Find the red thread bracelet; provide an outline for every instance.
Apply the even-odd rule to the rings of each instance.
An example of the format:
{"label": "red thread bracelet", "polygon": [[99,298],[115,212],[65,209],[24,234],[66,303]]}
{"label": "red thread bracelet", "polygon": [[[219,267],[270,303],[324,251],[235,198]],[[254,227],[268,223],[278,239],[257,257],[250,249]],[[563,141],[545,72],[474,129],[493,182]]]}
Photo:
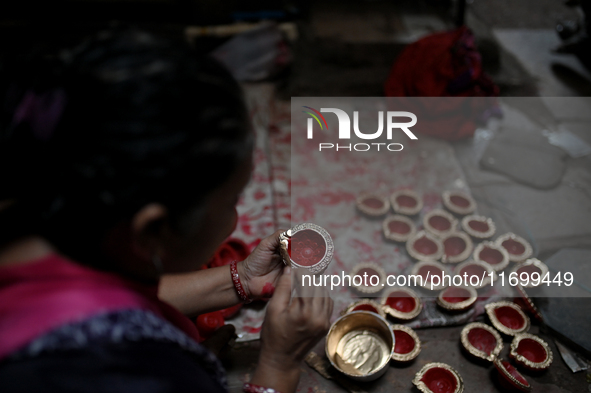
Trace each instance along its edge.
{"label": "red thread bracelet", "polygon": [[231,275],[234,286],[239,297],[242,301],[246,303],[250,303],[253,299],[250,299],[241,283],[237,268],[237,263],[236,261],[232,261],[230,265]]}
{"label": "red thread bracelet", "polygon": [[245,383],[243,386],[243,392],[246,393],[280,393],[280,392],[274,389],[270,388],[266,388],[261,386],[255,385],[249,383]]}

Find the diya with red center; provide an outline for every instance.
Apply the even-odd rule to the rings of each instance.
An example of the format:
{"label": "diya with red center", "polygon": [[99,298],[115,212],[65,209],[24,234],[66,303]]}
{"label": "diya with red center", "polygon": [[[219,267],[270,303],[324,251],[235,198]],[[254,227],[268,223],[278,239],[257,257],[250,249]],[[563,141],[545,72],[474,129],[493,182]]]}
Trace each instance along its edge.
{"label": "diya with red center", "polygon": [[416,234],[416,228],[414,222],[407,217],[402,215],[393,215],[395,216],[390,216],[385,219],[382,226],[383,232],[386,239],[398,242],[405,242],[409,239]]}
{"label": "diya with red center", "polygon": [[451,286],[441,291],[437,298],[437,304],[444,309],[448,311],[457,312],[464,311],[473,306],[477,299],[477,293],[475,289],[471,287],[457,286]]}
{"label": "diya with red center", "polygon": [[473,198],[466,192],[457,190],[451,191],[446,191],[442,193],[442,198],[444,206],[449,210],[454,213],[460,215],[465,215],[473,213],[476,209],[477,205]]}
{"label": "diya with red center", "polygon": [[510,262],[520,262],[530,258],[533,252],[531,245],[523,238],[513,233],[507,233],[500,236],[495,242],[498,246],[502,247],[507,251]]}
{"label": "diya with red center", "polygon": [[[479,289],[491,284],[491,276],[493,277],[493,281],[497,279],[497,275],[496,274],[490,265],[484,262],[477,261],[473,261],[469,260],[460,264],[455,267],[455,272],[456,274],[466,278],[468,285],[475,289]],[[473,276],[479,277],[479,281],[469,279]]]}
{"label": "diya with red center", "polygon": [[527,332],[530,326],[530,321],[526,314],[522,311],[520,307],[514,303],[506,301],[501,301],[488,304],[485,307],[486,312],[494,327],[501,332],[509,336],[514,336],[520,333]]}
{"label": "diya with red center", "polygon": [[373,217],[381,217],[388,213],[390,209],[390,204],[387,198],[377,194],[371,193],[364,193],[357,198],[356,203],[357,208],[363,213],[368,216]]}
{"label": "diya with red center", "polygon": [[467,353],[476,358],[485,360],[490,362],[494,361],[501,351],[503,347],[503,343],[502,338],[496,330],[488,325],[478,322],[473,322],[465,326],[461,333],[461,342],[462,346],[467,352]]}
{"label": "diya with red center", "polygon": [[469,215],[462,218],[461,225],[463,230],[471,236],[477,239],[488,239],[492,237],[495,233],[496,227],[492,219],[484,216],[476,215]]}
{"label": "diya with red center", "polygon": [[442,290],[448,286],[449,280],[440,280],[438,285],[432,285],[432,276],[438,276],[441,278],[444,274],[448,276],[452,276],[451,275],[446,266],[436,261],[421,261],[414,265],[411,271],[411,275],[417,275],[423,277],[420,283],[423,288],[434,291]]}
{"label": "diya with red center", "polygon": [[423,218],[423,226],[425,230],[433,234],[438,237],[444,237],[451,233],[455,231],[457,225],[457,221],[452,215],[445,211],[441,209],[435,209],[427,213]]}
{"label": "diya with red center", "polygon": [[547,369],[551,364],[553,360],[553,354],[548,344],[538,336],[526,333],[522,333],[516,335],[511,344],[510,357],[514,359],[517,364],[533,371],[539,371]]}
{"label": "diya with red center", "polygon": [[280,250],[285,263],[289,261],[292,267],[305,269],[315,274],[324,272],[332,260],[334,252],[334,245],[331,236],[324,228],[312,223],[304,223],[295,226],[289,230],[280,235]]}
{"label": "diya with red center", "polygon": [[406,363],[415,359],[419,354],[421,350],[421,343],[419,337],[413,329],[403,325],[397,324],[391,325],[395,340],[395,347],[392,356],[392,360],[396,363]]}
{"label": "diya with red center", "polygon": [[[356,265],[350,274],[351,278],[352,287],[362,295],[370,295],[378,293],[384,288],[383,284],[385,283],[386,277],[385,271],[375,263],[368,262]],[[359,286],[360,281],[354,277],[356,276],[361,278],[361,283]],[[375,277],[371,276],[377,276],[378,280],[376,281]]]}
{"label": "diya with red center", "polygon": [[492,269],[497,272],[502,270],[508,266],[509,262],[509,257],[507,252],[504,248],[493,242],[486,241],[477,245],[474,250],[473,254],[473,258],[475,261],[484,262],[491,266]]}
{"label": "diya with red center", "polygon": [[443,254],[443,245],[440,240],[434,235],[423,230],[418,232],[407,241],[406,246],[407,251],[412,258],[421,261],[439,260]]}
{"label": "diya with red center", "polygon": [[395,192],[390,195],[390,202],[394,211],[399,214],[410,216],[413,216],[417,214],[422,210],[423,204],[422,200],[418,193],[412,190],[400,190]]}
{"label": "diya with red center", "polygon": [[415,376],[412,382],[421,392],[428,393],[462,393],[464,390],[464,383],[459,373],[450,366],[444,363],[435,362],[426,364]]}
{"label": "diya with red center", "polygon": [[410,320],[419,315],[422,309],[422,303],[420,298],[415,291],[404,287],[397,287],[389,290],[384,295],[381,300],[384,310],[387,314],[396,319],[403,320]]}
{"label": "diya with red center", "polygon": [[465,261],[473,252],[473,243],[469,236],[465,232],[455,231],[441,238],[443,245],[444,252],[441,258],[442,262],[447,263],[457,263]]}
{"label": "diya with red center", "polygon": [[381,305],[374,301],[369,299],[361,299],[350,304],[346,309],[342,311],[341,315],[356,311],[367,311],[372,312],[379,315],[384,318],[386,318],[386,315]]}
{"label": "diya with red center", "polygon": [[496,358],[493,362],[498,373],[499,382],[503,388],[509,391],[527,392],[531,391],[531,386],[522,374],[513,366],[507,361],[502,359],[501,359]]}
{"label": "diya with red center", "polygon": [[[516,273],[522,286],[526,288],[532,288],[540,285],[544,277],[549,271],[547,265],[535,258],[530,258],[524,262],[515,266],[511,271]],[[527,279],[522,279],[522,277]]]}

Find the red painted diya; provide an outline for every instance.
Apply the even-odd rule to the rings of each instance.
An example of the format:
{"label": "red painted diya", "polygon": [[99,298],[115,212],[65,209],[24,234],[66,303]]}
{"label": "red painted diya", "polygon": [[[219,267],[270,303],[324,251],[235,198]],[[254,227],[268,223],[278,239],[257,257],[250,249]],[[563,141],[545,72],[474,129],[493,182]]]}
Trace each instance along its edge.
{"label": "red painted diya", "polygon": [[495,243],[499,246],[504,248],[507,252],[510,261],[515,262],[520,262],[530,258],[533,252],[531,245],[526,240],[519,236],[513,233],[507,233],[497,238]]}
{"label": "red painted diya", "polygon": [[442,262],[447,263],[456,263],[464,261],[472,254],[473,248],[473,243],[469,236],[463,232],[453,232],[443,237],[441,240],[443,244],[443,254],[441,258]]}
{"label": "red painted diya", "polygon": [[471,236],[477,239],[486,239],[491,238],[494,234],[496,230],[495,224],[491,219],[484,216],[474,215],[468,215],[462,219],[461,223],[463,230]]}
{"label": "red painted diya", "polygon": [[[472,261],[466,261],[456,266],[455,272],[456,274],[466,278],[468,284],[475,289],[479,289],[491,284],[491,271],[492,273],[493,281],[497,279],[497,276],[491,266],[486,263],[482,262]],[[478,284],[474,278],[474,280],[470,281],[470,277],[475,276],[479,277]]]}
{"label": "red painted diya", "polygon": [[395,338],[395,347],[392,356],[392,360],[396,362],[403,363],[409,362],[415,359],[419,354],[421,350],[421,343],[419,337],[413,329],[403,325],[395,324],[392,328]]}
{"label": "red painted diya", "polygon": [[443,254],[443,245],[439,239],[432,234],[425,231],[421,230],[408,240],[406,244],[406,249],[410,256],[419,261],[431,261],[440,259]]}
{"label": "red painted diya", "polygon": [[474,250],[473,257],[475,261],[487,263],[495,271],[500,271],[507,267],[509,263],[509,257],[506,250],[502,247],[495,243],[487,241],[485,241],[476,246]]}
{"label": "red painted diya", "polygon": [[390,201],[394,211],[399,214],[412,216],[418,214],[422,210],[423,204],[422,200],[418,193],[414,191],[410,190],[400,190],[391,194]]}
{"label": "red painted diya", "polygon": [[444,206],[453,213],[461,215],[465,215],[473,213],[476,209],[476,203],[472,197],[465,192],[457,190],[451,191],[446,191],[442,193],[442,198]]}
{"label": "red painted diya", "polygon": [[334,252],[334,245],[330,234],[323,228],[315,224],[309,223],[304,223],[295,226],[289,230],[280,235],[280,251],[285,263],[289,260],[292,267],[306,269],[313,274],[324,272],[332,260]]}
{"label": "red painted diya", "polygon": [[[414,265],[411,271],[411,275],[418,275],[422,277],[422,286],[423,288],[431,290],[441,290],[447,287],[449,283],[449,280],[440,280],[440,283],[436,282],[432,285],[432,276],[438,276],[441,278],[443,274],[450,276],[450,273],[444,265],[439,262],[433,261],[421,261]],[[420,284],[421,282],[416,282]]]}
{"label": "red painted diya", "polygon": [[364,193],[357,198],[356,203],[358,209],[363,213],[369,216],[374,217],[380,217],[388,213],[390,208],[390,204],[387,198],[377,194],[369,193]]}
{"label": "red painted diya", "polygon": [[526,288],[532,288],[540,285],[544,277],[549,271],[547,265],[535,258],[530,258],[524,262],[514,267],[511,271],[516,273],[522,286]]}
{"label": "red painted diya", "polygon": [[381,305],[374,301],[369,299],[361,299],[350,304],[341,314],[342,315],[348,314],[348,313],[356,311],[367,311],[372,312],[379,315],[383,318],[386,318],[386,315]]}
{"label": "red painted diya", "polygon": [[412,220],[405,216],[399,215],[395,215],[386,218],[383,222],[383,232],[386,239],[399,242],[406,242],[410,237],[414,236],[416,232],[416,228]]}
{"label": "red painted diya", "polygon": [[422,309],[422,303],[420,297],[411,289],[402,287],[398,287],[390,290],[383,296],[381,302],[384,308],[385,312],[394,318],[401,320],[409,320],[414,318],[419,315]]}
{"label": "red painted diya", "polygon": [[529,329],[530,321],[526,314],[522,311],[520,307],[511,302],[505,301],[499,301],[501,302],[490,303],[485,306],[486,312],[494,327],[502,333],[510,336],[514,336],[517,334],[526,332]]}
{"label": "red painted diya", "polygon": [[437,304],[446,310],[451,311],[463,311],[473,306],[477,299],[477,293],[475,289],[471,287],[453,286],[445,289],[440,292],[437,299]]}
{"label": "red painted diya", "polygon": [[442,363],[435,362],[426,364],[415,376],[412,382],[421,392],[428,393],[462,393],[464,390],[464,383],[459,373],[449,365]]}
{"label": "red painted diya", "polygon": [[531,386],[529,383],[517,369],[511,365],[508,361],[500,359],[495,359],[494,363],[496,370],[497,368],[499,381],[503,388],[509,391],[527,392],[531,391]]}
{"label": "red painted diya", "polygon": [[473,322],[464,327],[461,333],[461,342],[464,349],[471,355],[475,357],[493,362],[499,354],[503,347],[503,342],[501,337],[497,331],[491,327],[483,323],[477,322]]}
{"label": "red painted diya", "polygon": [[452,215],[445,211],[441,209],[434,209],[425,215],[423,219],[423,225],[426,230],[434,235],[439,237],[443,237],[455,231],[457,225],[457,221]]}
{"label": "red painted diya", "polygon": [[[375,263],[362,263],[355,266],[350,275],[353,288],[361,294],[374,294],[380,292],[384,287],[383,285],[386,281],[386,275],[383,269]],[[373,276],[378,276],[379,280],[376,280],[375,277],[372,279]]]}
{"label": "red painted diya", "polygon": [[553,354],[547,343],[539,337],[528,333],[522,333],[517,335],[516,335],[511,344],[510,357],[514,359],[516,363],[530,370],[539,371],[547,369],[551,364],[553,360]]}

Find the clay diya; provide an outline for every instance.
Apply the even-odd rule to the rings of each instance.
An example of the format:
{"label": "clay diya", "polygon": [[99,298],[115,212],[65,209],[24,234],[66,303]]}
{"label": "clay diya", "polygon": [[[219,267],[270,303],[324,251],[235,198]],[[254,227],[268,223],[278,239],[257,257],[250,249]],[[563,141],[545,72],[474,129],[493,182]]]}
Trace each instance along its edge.
{"label": "clay diya", "polygon": [[514,391],[527,392],[531,391],[531,386],[529,383],[517,369],[511,365],[508,361],[496,358],[494,361],[495,368],[497,369],[499,381],[503,388],[509,391]]}
{"label": "clay diya", "polygon": [[390,290],[383,296],[381,302],[386,313],[394,318],[401,320],[409,320],[414,318],[419,315],[422,309],[422,303],[420,297],[411,289],[402,287],[398,287]]}
{"label": "clay diya", "polygon": [[426,364],[415,376],[412,382],[421,392],[428,393],[462,393],[464,390],[464,383],[459,373],[449,365],[442,363],[435,362]]}
{"label": "clay diya", "polygon": [[531,245],[523,238],[513,233],[507,233],[496,239],[496,244],[502,247],[507,251],[508,255],[510,261],[515,262],[520,262],[530,258],[533,252]]}
{"label": "clay diya", "polygon": [[407,251],[412,258],[421,261],[439,260],[443,254],[443,245],[439,239],[430,233],[423,230],[421,230],[407,241],[406,246]]}
{"label": "clay diya", "polygon": [[395,339],[395,347],[392,356],[392,360],[398,363],[405,363],[414,360],[419,354],[421,350],[421,343],[419,337],[413,329],[399,324],[391,325]]}
{"label": "clay diya", "polygon": [[379,217],[383,216],[389,212],[390,208],[390,204],[387,198],[377,194],[369,193],[364,193],[357,198],[356,203],[358,209],[363,213],[371,217]]}
{"label": "clay diya", "polygon": [[382,226],[384,235],[386,239],[399,242],[406,242],[410,238],[415,235],[416,231],[416,227],[412,220],[405,216],[399,215],[395,215],[386,218],[383,222]]}
{"label": "clay diya", "polygon": [[351,312],[358,311],[365,311],[372,312],[379,315],[385,319],[386,315],[381,305],[374,301],[369,299],[361,299],[350,304],[340,315],[344,315]]}
{"label": "clay diya", "polygon": [[441,239],[444,251],[441,260],[445,263],[458,263],[464,261],[472,254],[473,248],[473,244],[471,239],[466,233],[457,231],[459,232],[453,232],[445,236]]}
{"label": "clay diya", "polygon": [[443,237],[455,231],[457,225],[457,221],[452,215],[445,211],[441,209],[435,209],[427,213],[423,218],[423,225],[426,230],[434,235],[439,237]]}
{"label": "clay diya", "polygon": [[475,289],[471,287],[457,286],[451,286],[441,291],[437,298],[437,304],[444,309],[450,311],[463,311],[473,306],[477,299],[477,293]]}
{"label": "clay diya", "polygon": [[334,245],[330,234],[323,228],[315,224],[309,223],[304,223],[295,226],[289,230],[280,235],[280,251],[285,263],[289,261],[292,267],[306,269],[312,274],[316,274],[324,272],[332,260],[334,252]]}
{"label": "clay diya", "polygon": [[[515,266],[511,271],[517,273],[519,281],[522,286],[526,288],[531,288],[539,286],[541,284],[544,277],[549,271],[547,265],[535,258],[530,258],[524,262]],[[522,276],[523,278],[528,277],[524,280],[522,280]],[[532,277],[537,279],[533,280],[532,281]]]}
{"label": "clay diya", "polygon": [[543,317],[531,298],[528,295],[525,290],[522,286],[518,284],[515,288],[518,294],[519,295],[514,298],[514,302],[518,305],[524,310],[540,322],[543,322]]}
{"label": "clay diya", "polygon": [[486,239],[491,238],[495,234],[496,228],[494,223],[491,218],[486,217],[478,215],[469,215],[462,218],[461,225],[463,230],[471,236],[477,239]]}
{"label": "clay diya", "polygon": [[460,215],[465,215],[473,213],[476,209],[476,202],[470,195],[465,192],[457,190],[450,190],[442,192],[442,198],[444,206],[449,210],[454,213]]}
{"label": "clay diya", "polygon": [[507,251],[502,247],[492,242],[486,241],[477,245],[474,250],[473,254],[473,258],[475,261],[482,262],[489,264],[494,271],[500,271],[507,267],[509,263],[509,257]]}
{"label": "clay diya", "polygon": [[[385,287],[381,284],[384,284],[386,280],[386,275],[383,269],[375,263],[361,263],[354,267],[350,274],[352,287],[361,294],[374,294],[379,292]],[[375,277],[372,280],[372,276],[377,276],[380,279],[376,281]],[[354,279],[356,275],[359,279]]]}
{"label": "clay diya", "polygon": [[[455,272],[456,274],[466,278],[466,284],[476,289],[479,289],[491,284],[491,275],[494,282],[498,277],[490,265],[484,262],[474,261],[466,261],[456,266]],[[478,280],[469,280],[473,276],[478,277]]]}
{"label": "clay diya", "polygon": [[439,262],[433,261],[422,261],[415,264],[412,269],[411,272],[412,275],[418,275],[422,277],[422,280],[416,282],[423,285],[420,285],[426,289],[436,291],[441,290],[447,287],[449,283],[449,280],[440,280],[439,285],[432,285],[432,280],[430,279],[434,276],[438,276],[441,278],[444,274],[450,276],[450,273],[444,265]]}
{"label": "clay diya", "polygon": [[391,204],[393,209],[396,213],[410,216],[418,214],[421,210],[423,206],[422,200],[418,193],[414,191],[410,190],[400,190],[391,194],[390,199]]}
{"label": "clay diya", "polygon": [[490,303],[485,306],[486,312],[494,327],[502,333],[510,336],[514,336],[517,334],[526,332],[529,329],[530,321],[526,314],[522,311],[520,307],[511,302],[505,301],[499,301],[501,302]]}
{"label": "clay diya", "polygon": [[528,333],[522,333],[516,335],[511,344],[510,357],[514,359],[516,363],[528,369],[535,371],[539,371],[547,369],[551,364],[553,360],[553,354],[547,343],[539,337]]}
{"label": "clay diya", "polygon": [[377,379],[386,372],[395,347],[394,333],[385,319],[374,313],[366,311],[355,311],[340,317],[333,324],[327,334],[325,348],[326,354],[332,366],[347,377],[360,381],[369,381]]}
{"label": "clay diya", "polygon": [[464,327],[461,333],[461,343],[464,349],[471,355],[477,358],[493,362],[499,354],[503,347],[503,342],[501,337],[497,331],[488,325],[478,322],[473,322]]}

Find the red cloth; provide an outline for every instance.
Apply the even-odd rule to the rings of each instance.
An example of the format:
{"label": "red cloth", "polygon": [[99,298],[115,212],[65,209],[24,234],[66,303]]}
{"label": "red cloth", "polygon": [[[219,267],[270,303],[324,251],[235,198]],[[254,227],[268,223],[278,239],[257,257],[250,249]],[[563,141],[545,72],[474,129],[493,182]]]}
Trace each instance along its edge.
{"label": "red cloth", "polygon": [[[486,97],[498,96],[499,90],[492,80],[483,72],[481,57],[474,44],[474,37],[470,30],[464,26],[452,31],[429,35],[406,47],[394,63],[385,85],[385,96],[392,97]],[[422,134],[435,136],[450,140],[456,140],[472,136],[479,120],[499,111],[496,99],[490,98],[471,99],[471,98],[450,100],[434,99],[410,99],[394,101],[397,110],[407,110],[417,114],[418,122],[412,129]]]}
{"label": "red cloth", "polygon": [[52,254],[39,260],[24,264],[4,267],[0,268],[0,360],[27,344],[35,338],[63,325],[87,319],[98,314],[126,309],[141,309],[151,311],[170,322],[199,343],[200,339],[196,326],[176,309],[157,299],[157,286],[145,286],[122,278],[115,274],[95,270],[75,263],[59,255]]}

